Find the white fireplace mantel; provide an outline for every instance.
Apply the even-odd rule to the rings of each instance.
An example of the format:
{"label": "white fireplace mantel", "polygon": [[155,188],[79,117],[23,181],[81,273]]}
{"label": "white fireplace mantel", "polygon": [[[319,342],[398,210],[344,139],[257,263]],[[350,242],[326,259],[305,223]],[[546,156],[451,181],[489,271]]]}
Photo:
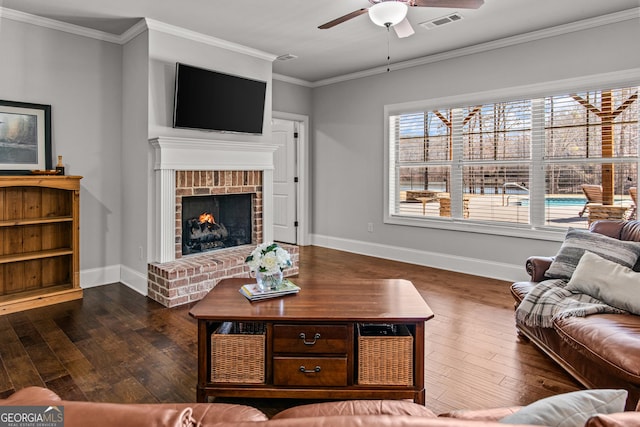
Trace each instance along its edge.
{"label": "white fireplace mantel", "polygon": [[155,150],[154,169],[187,170],[269,170],[273,169],[273,153],[278,147],[274,145],[262,143],[235,141],[224,141],[188,138],[166,137],[160,137],[149,140]]}
{"label": "white fireplace mantel", "polygon": [[157,137],[149,140],[154,150],[153,168],[154,172],[155,220],[155,246],[154,261],[161,263],[175,261],[175,222],[176,194],[175,171],[180,170],[259,170],[263,172],[263,241],[273,241],[273,154],[279,146],[270,144],[238,141],[226,141],[173,137]]}

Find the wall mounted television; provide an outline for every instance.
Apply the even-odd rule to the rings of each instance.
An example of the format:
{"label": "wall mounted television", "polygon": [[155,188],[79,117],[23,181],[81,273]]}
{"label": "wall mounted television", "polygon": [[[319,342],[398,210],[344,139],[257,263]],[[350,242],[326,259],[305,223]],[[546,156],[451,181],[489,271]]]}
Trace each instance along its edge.
{"label": "wall mounted television", "polygon": [[262,134],[266,87],[266,82],[241,77],[196,67],[180,63],[176,63],[173,127],[214,131],[256,134]]}

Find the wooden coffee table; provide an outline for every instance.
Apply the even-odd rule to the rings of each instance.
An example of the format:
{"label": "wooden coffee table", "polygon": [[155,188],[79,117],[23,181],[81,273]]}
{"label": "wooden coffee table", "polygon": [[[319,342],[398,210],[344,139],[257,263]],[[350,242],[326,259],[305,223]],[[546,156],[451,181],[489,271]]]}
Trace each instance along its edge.
{"label": "wooden coffee table", "polygon": [[[209,396],[271,398],[348,399],[412,399],[418,403],[425,404],[424,373],[425,345],[425,322],[433,317],[433,312],[410,281],[397,279],[381,280],[351,280],[333,281],[292,279],[302,290],[297,294],[251,303],[237,290],[252,279],[224,279],[190,310],[190,315],[198,320],[198,369],[197,402],[207,402]],[[219,333],[226,326],[243,327],[261,325],[259,334]],[[375,329],[379,326],[393,328],[398,334],[362,336],[361,331]],[[252,366],[247,372],[242,372],[243,367]]]}

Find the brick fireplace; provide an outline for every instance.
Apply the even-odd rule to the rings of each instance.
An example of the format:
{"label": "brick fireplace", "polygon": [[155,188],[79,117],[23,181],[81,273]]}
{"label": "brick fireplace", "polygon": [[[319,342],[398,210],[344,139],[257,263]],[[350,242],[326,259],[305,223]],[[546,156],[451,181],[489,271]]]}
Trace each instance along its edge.
{"label": "brick fireplace", "polygon": [[183,216],[183,199],[196,197],[200,198],[208,196],[225,195],[229,196],[236,195],[249,195],[251,200],[250,206],[251,228],[252,232],[247,243],[254,245],[262,241],[262,171],[176,171],[176,217],[175,221],[176,227],[175,233],[176,237],[175,258],[182,258],[184,251],[185,236],[183,236],[184,222],[187,218]]}
{"label": "brick fireplace", "polygon": [[[150,141],[155,153],[154,174],[156,217],[154,223],[154,262],[148,263],[148,296],[168,308],[199,300],[224,277],[249,277],[249,270],[243,261],[257,244],[273,240],[273,152],[276,147],[268,144],[256,143],[226,142],[178,138],[157,138]],[[194,196],[225,195],[251,194],[251,244],[212,250],[200,253],[183,255],[183,198]],[[298,251],[296,246],[282,245],[291,255],[294,266],[284,272],[288,276],[297,274]]]}

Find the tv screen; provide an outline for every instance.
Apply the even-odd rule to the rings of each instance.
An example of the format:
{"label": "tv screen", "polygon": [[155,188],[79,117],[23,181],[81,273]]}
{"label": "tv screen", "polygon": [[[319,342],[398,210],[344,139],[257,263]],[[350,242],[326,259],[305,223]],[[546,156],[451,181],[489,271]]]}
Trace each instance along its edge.
{"label": "tv screen", "polygon": [[249,79],[178,63],[176,63],[176,79],[174,103],[174,114],[173,127],[178,128],[184,128],[258,134],[262,134],[266,86],[266,82]]}

